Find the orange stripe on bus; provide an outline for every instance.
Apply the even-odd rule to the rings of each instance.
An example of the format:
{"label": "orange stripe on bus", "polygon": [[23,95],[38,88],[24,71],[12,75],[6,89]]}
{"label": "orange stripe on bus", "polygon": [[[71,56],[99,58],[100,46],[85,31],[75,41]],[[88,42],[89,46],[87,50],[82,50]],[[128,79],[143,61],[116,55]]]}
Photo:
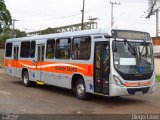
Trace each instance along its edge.
{"label": "orange stripe on bus", "polygon": [[81,73],[85,76],[93,76],[93,64],[82,64],[70,63],[54,62],[35,62],[31,60],[9,60],[5,59],[5,63],[4,61],[6,67],[12,67],[21,69],[24,68],[24,67],[29,69],[30,70],[41,70],[45,72],[52,72],[64,74],[72,74],[76,72]]}
{"label": "orange stripe on bus", "polygon": [[122,84],[125,86],[128,87],[133,87],[144,86],[148,86],[152,84],[152,82],[131,82],[129,83]]}

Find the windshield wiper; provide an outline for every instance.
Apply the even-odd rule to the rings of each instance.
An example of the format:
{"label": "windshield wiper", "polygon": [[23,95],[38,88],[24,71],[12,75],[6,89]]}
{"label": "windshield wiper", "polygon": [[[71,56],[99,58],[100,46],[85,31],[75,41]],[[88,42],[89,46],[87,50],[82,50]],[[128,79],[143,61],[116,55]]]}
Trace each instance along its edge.
{"label": "windshield wiper", "polygon": [[[124,42],[128,44],[129,48],[133,51],[130,51],[132,55],[134,55],[136,59],[136,65],[138,72],[137,72],[139,75],[140,71],[139,73],[140,69],[140,60],[137,52],[137,48],[134,47],[136,46],[132,46],[127,40],[128,39],[124,39]],[[132,52],[133,52],[133,53],[132,54]]]}
{"label": "windshield wiper", "polygon": [[132,46],[127,40],[128,39],[124,39],[124,42],[128,44],[128,45],[131,50],[132,51],[130,51],[132,55],[136,56],[137,54],[135,47]]}

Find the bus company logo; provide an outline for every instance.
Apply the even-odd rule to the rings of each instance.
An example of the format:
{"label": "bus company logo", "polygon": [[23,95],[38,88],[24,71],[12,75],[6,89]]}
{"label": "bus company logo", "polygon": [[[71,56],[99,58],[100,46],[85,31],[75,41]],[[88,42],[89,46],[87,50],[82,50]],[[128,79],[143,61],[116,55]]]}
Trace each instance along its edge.
{"label": "bus company logo", "polygon": [[34,60],[32,60],[32,65],[35,65],[36,63],[36,61]]}
{"label": "bus company logo", "polygon": [[141,77],[143,75],[141,74],[137,74],[139,73],[135,74],[135,77]]}
{"label": "bus company logo", "polygon": [[68,71],[73,72],[77,72],[77,68],[71,67],[66,67],[60,66],[56,66],[55,69],[57,70]]}

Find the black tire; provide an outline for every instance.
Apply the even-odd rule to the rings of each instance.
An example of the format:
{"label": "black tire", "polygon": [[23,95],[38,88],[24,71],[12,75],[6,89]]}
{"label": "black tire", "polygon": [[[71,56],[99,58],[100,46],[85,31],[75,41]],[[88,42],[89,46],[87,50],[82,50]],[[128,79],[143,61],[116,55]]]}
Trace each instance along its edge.
{"label": "black tire", "polygon": [[23,82],[23,85],[27,87],[31,86],[31,81],[29,80],[29,76],[28,71],[24,71],[23,74],[22,78]]}
{"label": "black tire", "polygon": [[88,100],[89,97],[86,91],[86,89],[84,81],[82,78],[79,78],[76,83],[75,88],[75,92],[78,99],[83,100]]}

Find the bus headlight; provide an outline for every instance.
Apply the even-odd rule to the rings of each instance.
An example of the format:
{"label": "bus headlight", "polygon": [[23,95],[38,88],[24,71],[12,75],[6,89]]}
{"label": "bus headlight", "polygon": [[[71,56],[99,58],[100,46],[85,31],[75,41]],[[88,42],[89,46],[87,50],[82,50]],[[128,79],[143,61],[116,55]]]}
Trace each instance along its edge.
{"label": "bus headlight", "polygon": [[123,84],[123,82],[119,79],[120,78],[115,75],[113,75],[113,79],[114,77],[115,82],[118,86],[122,86]]}

